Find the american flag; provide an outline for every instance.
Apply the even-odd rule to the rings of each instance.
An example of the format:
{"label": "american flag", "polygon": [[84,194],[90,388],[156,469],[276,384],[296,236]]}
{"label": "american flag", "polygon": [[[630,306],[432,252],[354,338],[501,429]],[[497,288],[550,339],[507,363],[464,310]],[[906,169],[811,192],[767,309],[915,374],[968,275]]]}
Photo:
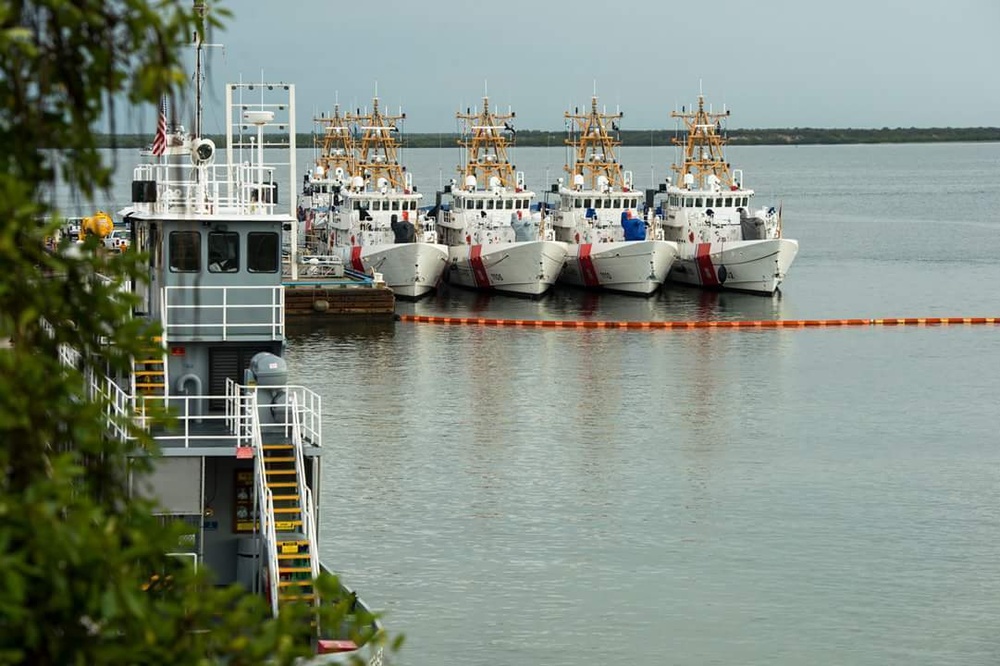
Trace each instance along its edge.
{"label": "american flag", "polygon": [[162,96],[160,101],[158,118],[156,132],[152,146],[152,154],[156,156],[160,156],[164,154],[166,147],[166,97]]}

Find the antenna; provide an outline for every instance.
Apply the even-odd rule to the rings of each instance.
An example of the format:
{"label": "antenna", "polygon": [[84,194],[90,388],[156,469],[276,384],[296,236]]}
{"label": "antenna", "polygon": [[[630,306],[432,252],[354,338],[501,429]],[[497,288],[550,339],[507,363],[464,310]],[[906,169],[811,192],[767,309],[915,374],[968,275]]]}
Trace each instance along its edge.
{"label": "antenna", "polygon": [[200,137],[201,131],[203,110],[202,105],[202,41],[201,34],[204,29],[204,18],[208,9],[202,0],[195,0],[194,9],[198,17],[199,27],[194,36],[196,49],[196,72],[195,77],[196,99],[196,113],[194,131],[194,137]]}
{"label": "antenna", "polygon": [[202,92],[204,77],[202,70],[202,55],[203,47],[222,47],[223,44],[205,43],[201,36],[205,29],[205,19],[208,9],[204,0],[194,0],[194,10],[198,18],[199,27],[194,34],[193,39],[196,51],[195,91],[196,95],[196,108],[195,123],[192,134],[196,137],[201,137],[203,111]]}

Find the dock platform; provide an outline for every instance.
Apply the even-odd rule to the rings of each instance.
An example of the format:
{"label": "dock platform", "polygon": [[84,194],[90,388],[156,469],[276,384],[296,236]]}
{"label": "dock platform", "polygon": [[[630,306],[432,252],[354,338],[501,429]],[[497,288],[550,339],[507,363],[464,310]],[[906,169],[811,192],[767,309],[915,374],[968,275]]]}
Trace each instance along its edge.
{"label": "dock platform", "polygon": [[385,319],[390,320],[394,317],[395,295],[384,283],[378,274],[370,275],[343,267],[339,261],[329,262],[325,256],[323,261],[310,263],[308,258],[301,264],[294,279],[287,270],[283,280],[286,318],[308,318],[323,320],[351,318],[364,319]]}

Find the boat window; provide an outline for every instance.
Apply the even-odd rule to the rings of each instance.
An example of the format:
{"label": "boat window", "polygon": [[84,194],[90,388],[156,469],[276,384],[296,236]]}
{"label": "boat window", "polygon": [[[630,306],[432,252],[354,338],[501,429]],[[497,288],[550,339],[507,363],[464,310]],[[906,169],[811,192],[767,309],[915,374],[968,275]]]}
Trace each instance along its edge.
{"label": "boat window", "polygon": [[391,201],[391,210],[395,211],[400,209],[399,208],[399,202],[395,200]]}
{"label": "boat window", "polygon": [[703,206],[703,200],[700,196],[694,200],[694,206],[699,208]]}
{"label": "boat window", "polygon": [[361,201],[355,200],[352,205],[353,209],[356,210],[360,210],[361,207],[360,202]]}
{"label": "boat window", "polygon": [[723,205],[723,199],[720,197],[715,199],[715,207],[720,209]]}
{"label": "boat window", "polygon": [[527,199],[523,199],[519,201],[519,205],[516,207],[523,209],[528,209],[529,207],[529,202]]}
{"label": "boat window", "polygon": [[196,231],[175,231],[170,233],[169,240],[169,267],[172,272],[200,272],[200,259],[201,255],[200,244],[200,233]]}
{"label": "boat window", "polygon": [[483,200],[479,199],[481,200],[476,200],[476,210],[482,210],[483,208]]}
{"label": "boat window", "polygon": [[239,271],[239,234],[235,232],[209,232],[208,237],[208,271],[214,273],[222,272],[231,273]]}
{"label": "boat window", "polygon": [[280,246],[277,233],[271,232],[252,232],[247,235],[247,252],[248,258],[247,267],[250,272],[273,273],[278,272],[279,264],[279,254]]}
{"label": "boat window", "polygon": [[465,208],[468,210],[472,210],[474,207],[474,202],[471,200],[466,200],[465,204]]}
{"label": "boat window", "polygon": [[509,199],[505,201],[505,208],[508,210],[513,210],[514,204],[513,200]]}
{"label": "boat window", "polygon": [[486,208],[490,210],[494,210],[494,201],[489,199],[486,203]]}
{"label": "boat window", "polygon": [[728,207],[732,207],[732,201],[733,201],[731,197],[727,197],[725,200],[725,206]]}

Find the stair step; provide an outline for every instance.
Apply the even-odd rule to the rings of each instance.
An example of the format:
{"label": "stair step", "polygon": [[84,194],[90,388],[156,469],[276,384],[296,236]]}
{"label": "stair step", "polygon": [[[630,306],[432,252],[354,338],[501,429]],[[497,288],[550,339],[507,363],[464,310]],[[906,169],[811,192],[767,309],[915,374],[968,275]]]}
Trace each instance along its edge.
{"label": "stair step", "polygon": [[302,526],[303,522],[301,519],[292,519],[294,520],[275,521],[275,525],[276,531],[290,531],[292,527]]}
{"label": "stair step", "polygon": [[269,475],[284,475],[284,476],[297,474],[295,469],[266,469],[265,473]]}
{"label": "stair step", "polygon": [[274,507],[274,513],[276,514],[280,513],[284,514],[293,513],[301,513],[301,507]]}
{"label": "stair step", "polygon": [[292,444],[263,444],[262,447],[265,450],[290,450],[294,448]]}
{"label": "stair step", "polygon": [[308,579],[306,580],[302,580],[278,581],[278,588],[289,588],[296,587],[302,589],[313,587],[312,586]]}
{"label": "stair step", "polygon": [[166,384],[162,383],[154,383],[140,382],[136,382],[135,386],[138,389],[143,389],[164,388]]}
{"label": "stair step", "polygon": [[283,488],[293,488],[299,485],[295,482],[269,482],[265,485],[268,489]]}
{"label": "stair step", "polygon": [[161,370],[136,370],[132,373],[137,377],[141,376],[145,377],[156,376],[163,377],[165,373]]}
{"label": "stair step", "polygon": [[300,498],[298,494],[292,495],[273,495],[272,498],[273,501],[298,501]]}
{"label": "stair step", "polygon": [[265,456],[264,460],[266,464],[267,463],[295,463],[295,457],[285,457],[269,456]]}
{"label": "stair step", "polygon": [[283,567],[279,566],[279,574],[306,573],[311,574],[311,567]]}
{"label": "stair step", "polygon": [[307,601],[311,602],[315,600],[316,596],[315,594],[305,594],[299,595],[283,594],[279,594],[279,603],[283,602],[300,601]]}

